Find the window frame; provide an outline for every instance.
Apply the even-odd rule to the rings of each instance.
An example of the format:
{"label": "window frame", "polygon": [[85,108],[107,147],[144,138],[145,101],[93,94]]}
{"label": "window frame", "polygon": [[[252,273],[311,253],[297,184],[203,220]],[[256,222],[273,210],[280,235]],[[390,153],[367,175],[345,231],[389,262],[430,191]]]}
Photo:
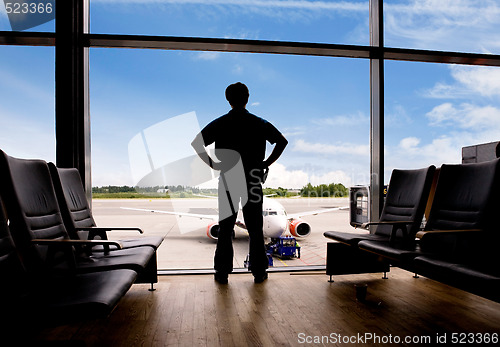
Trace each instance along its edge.
{"label": "window frame", "polygon": [[500,66],[500,55],[385,47],[383,36],[383,0],[369,0],[370,46],[354,45],[324,44],[309,42],[300,42],[186,37],[133,35],[90,34],[90,0],[56,0],[56,28],[54,33],[38,32],[18,32],[0,31],[0,45],[54,46],[56,50],[55,74],[56,86],[56,164],[61,167],[76,167],[82,175],[90,203],[91,201],[91,157],[89,101],[89,47],[114,48],[234,52],[338,57],[370,60],[370,178],[370,219],[376,222],[383,206],[384,169],[384,60],[390,60],[485,66]]}

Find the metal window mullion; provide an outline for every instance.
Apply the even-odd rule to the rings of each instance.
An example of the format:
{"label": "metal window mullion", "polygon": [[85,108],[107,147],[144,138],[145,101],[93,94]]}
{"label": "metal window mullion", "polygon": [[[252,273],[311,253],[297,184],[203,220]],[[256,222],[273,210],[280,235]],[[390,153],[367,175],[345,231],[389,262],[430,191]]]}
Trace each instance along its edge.
{"label": "metal window mullion", "polygon": [[61,167],[78,168],[90,201],[91,193],[90,156],[90,132],[88,76],[88,47],[84,46],[83,36],[88,33],[88,8],[89,4],[88,0],[56,0],[56,15],[55,56],[56,60],[55,71],[56,90],[55,95],[56,117],[56,166]]}
{"label": "metal window mullion", "polygon": [[370,59],[370,154],[370,185],[369,189],[370,205],[370,221],[378,222],[383,205],[384,160],[384,73],[383,18],[383,0],[370,0],[370,44],[374,50]]}

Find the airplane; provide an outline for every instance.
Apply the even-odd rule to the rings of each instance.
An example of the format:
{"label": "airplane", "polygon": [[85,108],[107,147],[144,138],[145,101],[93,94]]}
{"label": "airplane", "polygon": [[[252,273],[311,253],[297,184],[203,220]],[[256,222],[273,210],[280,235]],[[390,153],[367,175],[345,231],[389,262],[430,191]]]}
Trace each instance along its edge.
{"label": "airplane", "polygon": [[[263,231],[266,238],[277,239],[282,236],[287,232],[296,237],[303,238],[309,236],[311,232],[311,226],[304,220],[300,217],[312,215],[347,209],[350,207],[339,207],[310,211],[306,211],[299,213],[288,214],[283,206],[276,200],[264,195],[263,204]],[[170,211],[122,207],[123,209],[149,212],[191,217],[203,219],[207,219],[212,221],[207,227],[207,236],[215,241],[218,237],[219,228],[217,215],[199,214]],[[242,229],[246,229],[240,207],[237,220],[235,224]],[[212,199],[217,197],[208,197]]]}

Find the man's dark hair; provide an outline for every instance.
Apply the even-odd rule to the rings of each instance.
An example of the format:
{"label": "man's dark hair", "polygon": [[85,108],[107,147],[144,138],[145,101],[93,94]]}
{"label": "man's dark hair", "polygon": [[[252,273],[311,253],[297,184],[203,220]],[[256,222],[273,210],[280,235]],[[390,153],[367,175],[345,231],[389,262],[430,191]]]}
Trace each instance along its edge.
{"label": "man's dark hair", "polygon": [[232,84],[227,87],[225,92],[226,98],[230,105],[234,107],[245,107],[248,101],[249,95],[249,91],[246,85],[240,82]]}

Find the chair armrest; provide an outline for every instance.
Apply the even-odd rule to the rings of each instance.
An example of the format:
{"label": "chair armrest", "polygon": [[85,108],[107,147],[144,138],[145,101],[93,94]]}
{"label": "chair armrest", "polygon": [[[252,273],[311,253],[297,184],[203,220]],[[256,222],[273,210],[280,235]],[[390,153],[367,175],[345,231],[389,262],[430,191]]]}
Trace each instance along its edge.
{"label": "chair armrest", "polygon": [[482,234],[484,233],[482,229],[457,229],[455,230],[436,230],[420,231],[416,233],[416,238],[421,239],[425,237],[430,238],[437,237],[445,235],[457,235],[457,236],[470,234],[473,233],[476,235],[479,233]]}
{"label": "chair armrest", "polygon": [[99,240],[83,240],[61,239],[34,239],[30,241],[36,244],[50,246],[48,247],[63,248],[74,246],[78,246],[86,249],[87,250],[91,250],[92,247],[96,245],[103,245],[105,250],[105,254],[108,254],[110,250],[110,246],[115,246],[119,249],[122,249],[122,245],[119,241]]}
{"label": "chair armrest", "polygon": [[397,231],[401,230],[403,237],[403,244],[410,245],[415,241],[410,239],[410,236],[407,229],[407,224],[416,224],[416,221],[381,221],[377,222],[372,222],[362,223],[362,227],[366,228],[371,225],[393,225],[391,232],[389,243],[391,246],[395,246]]}
{"label": "chair armrest", "polygon": [[416,222],[412,221],[384,221],[380,222],[367,222],[362,224],[361,227],[363,228],[367,228],[368,226],[375,225],[399,225],[416,224]]}
{"label": "chair armrest", "polygon": [[460,257],[466,256],[481,250],[485,244],[488,244],[492,240],[487,236],[491,234],[479,229],[456,229],[452,230],[435,230],[421,231],[417,232],[416,236],[423,251],[447,256]]}
{"label": "chair armrest", "polygon": [[134,227],[80,227],[75,230],[78,231],[87,231],[89,232],[88,237],[89,240],[93,240],[96,236],[98,236],[103,240],[107,240],[107,232],[116,230],[119,231],[137,231],[142,234],[144,233],[142,229]]}

